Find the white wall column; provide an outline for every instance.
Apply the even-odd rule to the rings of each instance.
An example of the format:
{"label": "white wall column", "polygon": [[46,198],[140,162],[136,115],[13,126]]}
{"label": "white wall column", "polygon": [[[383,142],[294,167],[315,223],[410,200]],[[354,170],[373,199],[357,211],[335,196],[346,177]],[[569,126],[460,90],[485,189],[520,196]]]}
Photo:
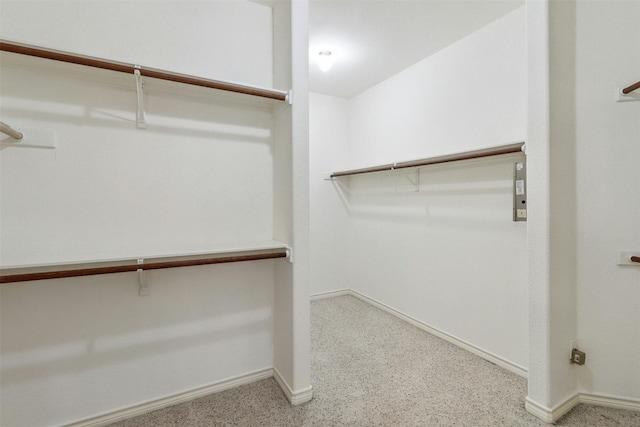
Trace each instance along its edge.
{"label": "white wall column", "polygon": [[277,238],[291,243],[293,254],[292,264],[286,265],[281,264],[277,267],[274,291],[274,365],[277,380],[292,404],[300,404],[312,399],[312,390],[310,379],[310,327],[309,276],[309,102],[308,79],[308,0],[293,0],[289,2],[274,2],[275,38],[278,47],[274,53],[276,58],[276,68],[283,67],[278,73],[280,80],[276,79],[275,86],[290,87],[284,79],[290,76],[293,98],[293,106],[276,117],[276,167],[291,173],[275,171],[277,189],[274,217],[274,233]]}
{"label": "white wall column", "polygon": [[529,209],[528,224],[529,278],[529,391],[526,404],[528,411],[548,422],[556,420],[577,403],[577,387],[576,372],[569,362],[571,340],[576,337],[576,323],[577,303],[575,270],[576,234],[575,220],[576,192],[575,144],[575,1],[529,0],[527,4],[528,82],[528,133],[527,144]]}

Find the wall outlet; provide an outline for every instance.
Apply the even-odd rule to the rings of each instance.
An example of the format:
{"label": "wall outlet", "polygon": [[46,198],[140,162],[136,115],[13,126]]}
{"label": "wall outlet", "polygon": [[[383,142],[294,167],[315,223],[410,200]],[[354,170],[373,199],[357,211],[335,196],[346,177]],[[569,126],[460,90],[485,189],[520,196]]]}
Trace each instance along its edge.
{"label": "wall outlet", "polygon": [[586,360],[586,355],[585,353],[574,348],[571,353],[571,363],[574,364],[580,365],[584,365]]}

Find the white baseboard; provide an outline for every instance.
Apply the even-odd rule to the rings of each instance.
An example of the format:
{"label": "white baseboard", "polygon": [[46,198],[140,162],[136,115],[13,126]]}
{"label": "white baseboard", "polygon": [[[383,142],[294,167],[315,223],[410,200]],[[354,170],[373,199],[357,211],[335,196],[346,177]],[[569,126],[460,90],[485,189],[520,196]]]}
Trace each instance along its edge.
{"label": "white baseboard", "polygon": [[[319,293],[311,296],[312,301],[341,296],[350,295],[385,311],[427,332],[439,337],[514,373],[527,378],[528,374],[527,369],[484,350],[424,323],[389,306],[352,289],[343,289],[330,292]],[[616,396],[609,396],[586,393],[577,393],[552,409],[550,409],[528,398],[527,396],[525,404],[526,410],[540,419],[548,423],[553,423],[563,416],[579,403],[640,412],[640,400],[624,398]]]}
{"label": "white baseboard", "polygon": [[528,372],[526,368],[511,362],[501,357],[473,345],[436,328],[424,323],[389,306],[365,295],[350,289],[348,294],[356,297],[401,319],[429,333],[445,340],[483,358],[484,359],[520,376],[527,378]]}
{"label": "white baseboard", "polygon": [[591,405],[607,407],[619,409],[636,411],[640,412],[640,400],[630,399],[612,396],[607,396],[584,393],[577,393],[552,409],[550,409],[532,400],[528,397],[526,398],[525,407],[528,412],[545,422],[550,423],[554,423],[576,406],[581,403]]}
{"label": "white baseboard", "polygon": [[580,393],[580,403],[584,403],[590,405],[601,406],[619,409],[636,411],[640,412],[640,399],[632,399],[615,396],[610,396],[584,393]]}
{"label": "white baseboard", "polygon": [[188,401],[208,395],[220,392],[243,385],[248,384],[274,376],[274,372],[272,368],[268,368],[213,383],[208,385],[150,401],[100,415],[67,424],[68,427],[96,427],[103,426],[147,413],[170,406]]}
{"label": "white baseboard", "polygon": [[580,394],[576,394],[554,408],[550,409],[534,401],[527,396],[525,400],[525,408],[528,412],[547,423],[553,423],[556,421],[568,412],[580,402]]}
{"label": "white baseboard", "polygon": [[[92,417],[66,424],[69,427],[95,427],[104,426],[170,406],[268,378],[273,377],[276,381],[288,400],[293,405],[298,405],[312,400],[313,391],[311,386],[302,390],[293,391],[275,368],[267,368],[168,396]],[[454,344],[493,363],[519,375],[527,378],[527,370],[495,355],[428,325],[389,306],[356,291],[349,289],[340,290],[311,295],[311,301],[347,295],[354,296],[419,328]],[[556,421],[579,403],[636,411],[640,411],[640,400],[585,393],[578,393],[551,410],[526,397],[525,407],[528,412],[548,423],[552,423]]]}
{"label": "white baseboard", "polygon": [[529,413],[533,415],[544,422],[549,423],[553,423],[553,418],[551,414],[552,411],[544,406],[539,404],[531,399],[527,396],[525,399],[525,410]]}
{"label": "white baseboard", "polygon": [[330,298],[348,295],[353,295],[352,291],[349,289],[342,289],[340,290],[330,291],[311,295],[311,301],[315,301]]}
{"label": "white baseboard", "polygon": [[279,372],[274,367],[273,372],[274,378],[290,403],[292,405],[299,405],[308,402],[312,400],[313,394],[312,385],[302,390],[294,391],[290,388],[288,384],[283,379]]}

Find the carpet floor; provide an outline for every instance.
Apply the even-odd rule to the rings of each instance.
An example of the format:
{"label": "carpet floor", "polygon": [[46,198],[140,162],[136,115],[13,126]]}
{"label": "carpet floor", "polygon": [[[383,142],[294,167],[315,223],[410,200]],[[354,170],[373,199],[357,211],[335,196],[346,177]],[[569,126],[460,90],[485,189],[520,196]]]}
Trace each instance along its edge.
{"label": "carpet floor", "polygon": [[[524,403],[527,392],[526,380],[456,346],[421,330],[352,296],[343,296],[311,302],[311,371],[314,397],[311,402],[293,407],[287,401],[274,379],[270,378],[112,424],[112,427],[189,426],[471,426],[544,426],[548,425],[525,411]],[[583,427],[640,426],[640,412],[627,411],[580,404],[558,421],[554,425]]]}

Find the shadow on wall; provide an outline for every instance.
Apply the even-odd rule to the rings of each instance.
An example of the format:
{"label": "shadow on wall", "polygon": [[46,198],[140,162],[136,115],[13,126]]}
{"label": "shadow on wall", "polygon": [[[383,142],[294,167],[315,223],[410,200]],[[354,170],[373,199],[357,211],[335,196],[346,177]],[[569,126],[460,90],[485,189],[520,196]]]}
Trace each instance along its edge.
{"label": "shadow on wall", "polygon": [[[3,116],[13,116],[38,123],[52,122],[57,125],[136,130],[136,116],[137,102],[136,87],[132,76],[68,64],[59,64],[34,58],[26,58],[4,53],[2,57],[3,71],[2,76]],[[262,108],[239,108],[231,102],[232,97],[222,97],[226,102],[216,101],[213,89],[195,88],[179,84],[170,85],[157,81],[147,85],[158,89],[145,92],[146,116],[147,128],[143,132],[173,136],[181,138],[205,138],[209,141],[229,141],[272,144],[272,119],[270,110],[266,106]]]}
{"label": "shadow on wall", "polygon": [[352,219],[393,223],[421,224],[425,226],[448,225],[453,228],[476,228],[479,224],[494,225],[512,222],[513,164],[523,160],[523,155],[508,155],[498,159],[481,159],[423,168],[418,173],[417,169],[359,175],[351,177],[349,185],[342,184],[336,187],[345,192],[343,198],[348,200],[349,213]]}
{"label": "shadow on wall", "polygon": [[[0,115],[27,135],[30,127],[56,131],[57,149],[45,150],[15,146],[2,148],[2,261],[4,265],[47,263],[63,254],[72,260],[83,259],[83,254],[97,248],[132,247],[143,246],[170,250],[174,248],[273,239],[274,119],[271,111],[223,104],[203,95],[207,90],[184,90],[192,95],[158,92],[148,93],[147,129],[136,129],[136,92],[133,76],[31,58],[18,58],[2,55],[2,102]],[[43,66],[24,66],[35,61]]]}
{"label": "shadow on wall", "polygon": [[[62,376],[81,375],[87,371],[139,362],[149,358],[152,363],[156,356],[171,357],[171,353],[190,353],[195,347],[205,354],[222,356],[227,353],[235,359],[242,357],[231,350],[239,337],[258,337],[259,342],[270,343],[272,339],[272,284],[268,278],[273,277],[273,261],[254,261],[249,265],[235,264],[179,268],[148,273],[150,296],[139,297],[137,275],[126,273],[21,283],[3,284],[2,289],[2,386]],[[265,347],[267,361],[271,359],[271,350]],[[199,369],[196,365],[184,369]]]}

